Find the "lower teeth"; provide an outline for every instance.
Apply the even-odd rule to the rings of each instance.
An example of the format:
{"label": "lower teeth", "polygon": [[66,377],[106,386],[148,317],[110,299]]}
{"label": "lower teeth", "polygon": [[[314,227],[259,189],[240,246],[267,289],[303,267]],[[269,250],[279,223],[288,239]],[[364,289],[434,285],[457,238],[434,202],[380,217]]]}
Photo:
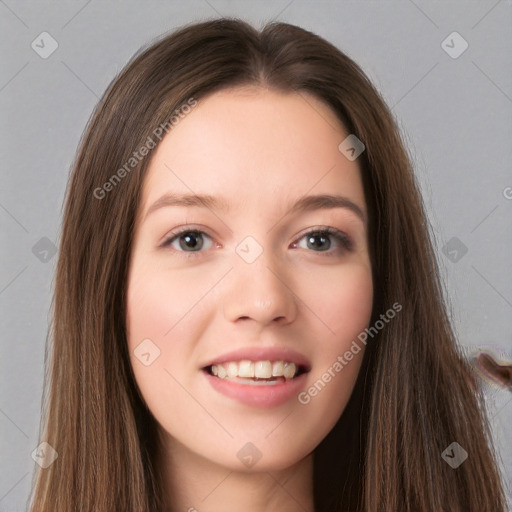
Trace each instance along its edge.
{"label": "lower teeth", "polygon": [[235,378],[226,378],[221,380],[226,380],[234,382],[237,382],[248,385],[254,385],[258,386],[265,385],[274,385],[279,384],[287,380],[283,377],[275,377],[271,379],[267,379],[249,378],[233,377]]}

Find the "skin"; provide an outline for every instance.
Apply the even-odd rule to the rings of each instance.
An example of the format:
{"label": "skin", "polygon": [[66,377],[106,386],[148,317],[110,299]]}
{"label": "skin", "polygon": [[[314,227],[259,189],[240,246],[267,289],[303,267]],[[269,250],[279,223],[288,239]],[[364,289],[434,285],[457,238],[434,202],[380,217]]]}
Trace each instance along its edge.
{"label": "skin", "polygon": [[[291,347],[306,356],[312,364],[303,390],[307,390],[348,348],[370,321],[373,291],[366,222],[349,209],[340,207],[289,214],[290,206],[304,195],[337,193],[348,198],[367,214],[358,161],[350,161],[337,149],[348,133],[330,108],[314,96],[303,92],[284,94],[261,88],[247,87],[220,91],[203,99],[166,136],[154,152],[144,183],[129,273],[127,320],[128,342],[135,379],[148,406],[159,424],[162,449],[157,463],[164,475],[170,510],[225,511],[238,510],[286,512],[299,509],[313,511],[313,450],[334,426],[346,406],[362,362],[364,346],[308,404],[301,404],[296,396],[280,406],[265,409],[244,405],[215,391],[200,369],[214,358],[231,350],[252,346]],[[156,209],[146,217],[148,208],[166,192],[206,194],[225,197],[230,213],[202,207],[169,206]],[[331,236],[308,243],[307,231],[327,225],[345,232],[353,244],[349,251]],[[162,245],[180,225],[206,232],[193,240],[204,245],[194,252],[180,236],[166,247]],[[234,249],[248,236],[254,237],[263,252],[253,263],[246,262]],[[159,348],[161,354],[147,367],[133,353],[146,338]],[[236,455],[248,441],[257,447],[262,457],[248,469]]]}

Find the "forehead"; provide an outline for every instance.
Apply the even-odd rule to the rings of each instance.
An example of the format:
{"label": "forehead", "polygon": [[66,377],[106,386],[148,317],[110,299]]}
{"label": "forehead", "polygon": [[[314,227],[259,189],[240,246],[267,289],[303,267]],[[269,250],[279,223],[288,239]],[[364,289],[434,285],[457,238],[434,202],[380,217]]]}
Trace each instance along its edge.
{"label": "forehead", "polygon": [[170,191],[186,194],[210,194],[248,205],[254,205],[279,201],[285,197],[299,197],[311,191],[317,193],[342,193],[364,204],[364,200],[357,161],[350,161],[341,154],[338,147],[348,134],[338,117],[324,102],[307,92],[284,93],[253,87],[245,87],[220,91],[199,100],[198,104],[173,127],[155,150],[144,183],[142,212],[163,194]]}

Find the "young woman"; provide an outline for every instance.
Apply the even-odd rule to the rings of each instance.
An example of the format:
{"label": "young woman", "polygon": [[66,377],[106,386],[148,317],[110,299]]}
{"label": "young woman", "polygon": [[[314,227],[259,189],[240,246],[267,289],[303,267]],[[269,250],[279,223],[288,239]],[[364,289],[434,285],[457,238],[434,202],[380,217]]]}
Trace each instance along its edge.
{"label": "young woman", "polygon": [[90,120],[75,163],[67,195],[57,275],[41,437],[59,456],[35,474],[32,511],[262,511],[505,511],[505,501],[480,394],[467,364],[459,353],[447,315],[425,213],[407,154],[388,108],[359,67],[335,47],[314,34],[285,23],[270,23],[260,32],[238,19],[220,19],[186,26],[136,55],[109,87]]}

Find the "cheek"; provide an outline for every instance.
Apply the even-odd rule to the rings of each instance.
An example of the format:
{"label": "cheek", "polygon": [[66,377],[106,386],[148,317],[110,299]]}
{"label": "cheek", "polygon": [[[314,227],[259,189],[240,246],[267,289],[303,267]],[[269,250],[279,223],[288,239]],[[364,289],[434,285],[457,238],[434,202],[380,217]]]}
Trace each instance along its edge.
{"label": "cheek", "polygon": [[[359,262],[352,265],[341,266],[335,271],[328,269],[314,274],[314,279],[308,278],[302,279],[299,284],[299,297],[303,299],[307,307],[305,315],[308,311],[313,316],[310,325],[315,325],[315,329],[318,333],[322,333],[321,340],[322,351],[341,350],[355,337],[366,328],[371,317],[373,300],[373,287],[371,269],[367,262]],[[312,321],[316,316],[316,322]]]}
{"label": "cheek", "polygon": [[[341,390],[343,395],[350,391],[357,377],[364,353],[365,345],[359,342],[358,337],[368,326],[371,317],[373,300],[373,286],[370,266],[364,262],[341,267],[337,272],[321,275],[317,275],[315,280],[317,284],[309,294],[307,301],[309,308],[315,313],[318,318],[316,329],[319,349],[315,355],[315,360],[317,364],[315,378],[321,378],[325,371],[330,369],[331,375],[324,375],[324,379],[329,381],[330,394],[337,394]],[[347,364],[343,363],[343,371],[339,366],[339,356],[344,356],[346,352],[350,352],[345,360]],[[335,374],[336,378],[331,377]]]}
{"label": "cheek", "polygon": [[335,272],[317,272],[315,276],[315,286],[311,286],[311,279],[301,283],[302,296],[312,316],[310,326],[315,326],[314,333],[318,349],[314,353],[315,368],[308,380],[308,387],[298,400],[314,415],[321,415],[324,419],[327,433],[340,416],[350,396],[356,381],[365,351],[365,344],[357,338],[368,327],[372,312],[373,296],[373,285],[370,265],[364,261],[341,267]]}
{"label": "cheek", "polygon": [[[136,381],[150,409],[157,409],[163,404],[172,403],[171,396],[179,386],[176,381],[182,382],[187,363],[190,359],[194,346],[186,341],[195,336],[198,337],[202,327],[198,314],[202,306],[200,299],[213,284],[197,282],[192,287],[186,273],[177,273],[172,279],[163,279],[167,272],[156,263],[149,265],[142,261],[134,263],[128,286],[126,323],[127,327],[127,338],[130,358]],[[190,323],[192,317],[194,322]]]}
{"label": "cheek", "polygon": [[202,281],[195,276],[190,276],[185,272],[177,272],[170,276],[168,270],[157,262],[148,264],[141,259],[134,263],[128,285],[127,308],[127,325],[129,346],[132,350],[146,337],[167,345],[171,338],[179,338],[184,326],[187,322],[187,316],[192,309],[196,310],[201,308],[200,299],[212,285],[207,278]]}

